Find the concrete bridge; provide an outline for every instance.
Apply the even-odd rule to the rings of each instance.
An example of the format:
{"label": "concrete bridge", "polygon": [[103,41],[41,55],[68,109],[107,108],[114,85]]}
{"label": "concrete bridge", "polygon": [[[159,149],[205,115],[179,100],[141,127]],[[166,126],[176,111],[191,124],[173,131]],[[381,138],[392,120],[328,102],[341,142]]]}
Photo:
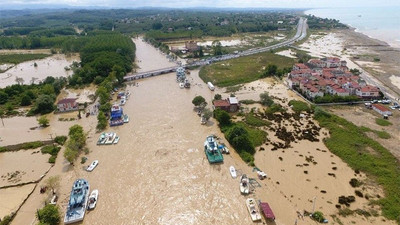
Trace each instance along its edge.
{"label": "concrete bridge", "polygon": [[175,72],[178,67],[178,66],[174,67],[171,67],[155,70],[143,72],[141,72],[134,74],[129,74],[126,76],[124,78],[125,81],[130,81],[145,78],[159,75],[168,73]]}

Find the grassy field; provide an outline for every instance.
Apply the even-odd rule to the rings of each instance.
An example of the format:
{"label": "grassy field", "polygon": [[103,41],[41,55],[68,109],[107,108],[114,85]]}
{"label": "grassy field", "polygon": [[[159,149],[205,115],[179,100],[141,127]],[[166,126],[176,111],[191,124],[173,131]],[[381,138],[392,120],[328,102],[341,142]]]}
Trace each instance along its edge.
{"label": "grassy field", "polygon": [[376,118],[375,120],[376,124],[380,125],[381,126],[388,126],[393,124],[387,120],[380,118]]}
{"label": "grassy field", "polygon": [[[389,151],[376,141],[368,137],[365,132],[370,131],[370,129],[363,127],[359,127],[348,121],[340,117],[316,109],[315,116],[321,126],[328,129],[330,133],[330,137],[324,140],[325,143],[332,153],[336,154],[352,168],[366,173],[369,177],[374,179],[378,184],[382,186],[385,193],[385,197],[375,201],[373,203],[380,205],[382,209],[382,215],[389,219],[394,220],[399,218],[400,214],[400,163]],[[383,136],[387,136],[385,133]]]}
{"label": "grassy field", "polygon": [[42,59],[47,57],[51,55],[49,54],[4,54],[0,54],[0,64],[7,64],[5,63],[18,64],[27,61],[38,59]]}
{"label": "grassy field", "polygon": [[210,81],[215,85],[221,87],[225,87],[250,82],[259,79],[260,75],[265,67],[269,64],[274,64],[278,66],[278,68],[292,67],[296,60],[286,57],[282,56],[269,52],[265,52],[249,56],[237,58],[221,62],[218,62],[208,66],[202,67],[199,74],[201,78],[205,83]]}

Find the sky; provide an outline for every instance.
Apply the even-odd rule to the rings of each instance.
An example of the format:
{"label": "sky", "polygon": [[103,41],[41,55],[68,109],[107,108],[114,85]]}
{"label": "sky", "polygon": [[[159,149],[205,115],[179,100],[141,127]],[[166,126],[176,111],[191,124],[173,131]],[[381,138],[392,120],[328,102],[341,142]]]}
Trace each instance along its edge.
{"label": "sky", "polygon": [[207,7],[228,8],[232,7],[239,8],[311,8],[334,7],[351,7],[364,6],[368,7],[385,6],[400,6],[400,0],[322,0],[0,0],[0,5],[4,5],[1,8],[14,5],[21,6],[27,8],[38,6],[63,6],[61,5],[70,6],[76,6],[80,7],[91,6],[117,8],[155,7],[187,8],[194,7]]}

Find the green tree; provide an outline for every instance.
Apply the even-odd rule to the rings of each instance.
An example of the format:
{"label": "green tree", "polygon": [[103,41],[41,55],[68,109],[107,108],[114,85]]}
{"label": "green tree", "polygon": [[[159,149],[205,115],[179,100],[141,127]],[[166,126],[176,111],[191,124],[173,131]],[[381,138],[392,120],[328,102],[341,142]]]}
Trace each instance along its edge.
{"label": "green tree", "polygon": [[267,92],[263,92],[265,93],[261,93],[260,96],[260,101],[262,105],[267,106],[271,106],[274,102],[272,98],[271,98]]}
{"label": "green tree", "polygon": [[2,90],[0,90],[0,104],[5,104],[8,100],[8,94],[6,93]]}
{"label": "green tree", "polygon": [[21,99],[20,105],[22,106],[26,106],[31,105],[31,98],[28,94],[24,94]]}
{"label": "green tree", "polygon": [[204,98],[205,97],[200,96],[196,96],[192,101],[193,104],[197,107],[198,107],[205,104],[205,105],[207,104]]}
{"label": "green tree", "polygon": [[215,94],[214,99],[215,100],[221,100],[222,98],[223,97],[219,94]]}
{"label": "green tree", "polygon": [[71,164],[75,161],[78,156],[78,152],[75,150],[70,149],[72,148],[67,147],[64,152],[64,156],[67,161]]}
{"label": "green tree", "polygon": [[262,77],[267,77],[272,76],[277,74],[278,67],[277,66],[273,64],[269,64],[265,69],[262,75]]}
{"label": "green tree", "polygon": [[56,93],[55,92],[54,88],[52,84],[45,84],[42,88],[41,90],[42,94],[48,95],[52,95]]}
{"label": "green tree", "polygon": [[83,130],[82,126],[76,124],[69,128],[69,141],[71,141],[75,143],[70,143],[70,146],[76,146],[76,147],[72,149],[80,150],[83,148],[86,142],[86,139],[87,137]]}
{"label": "green tree", "polygon": [[99,111],[99,113],[97,117],[98,121],[97,128],[99,130],[104,130],[107,126],[107,119],[103,112],[101,111]]}
{"label": "green tree", "polygon": [[39,124],[41,127],[45,127],[49,126],[49,122],[48,118],[44,115],[40,117],[37,119],[37,120]]}
{"label": "green tree", "polygon": [[45,182],[46,186],[50,188],[53,194],[55,194],[55,190],[59,188],[60,186],[60,176],[52,176],[48,178]]}
{"label": "green tree", "polygon": [[211,117],[212,115],[212,111],[210,109],[206,108],[202,111],[202,117],[206,120],[208,121]]}
{"label": "green tree", "polygon": [[43,95],[39,95],[36,101],[35,108],[35,112],[43,114],[51,112],[54,110],[54,100],[53,96],[48,95],[44,95],[42,94]]}
{"label": "green tree", "polygon": [[217,120],[219,123],[220,127],[229,126],[231,123],[231,119],[229,114],[225,111],[220,109],[216,109],[214,112],[214,115]]}
{"label": "green tree", "polygon": [[220,41],[216,40],[212,42],[212,48],[215,56],[221,55],[223,54],[222,51],[222,45]]}
{"label": "green tree", "polygon": [[60,223],[60,213],[58,207],[55,205],[48,204],[43,208],[38,211],[37,216],[40,222],[40,223],[50,225],[56,225]]}

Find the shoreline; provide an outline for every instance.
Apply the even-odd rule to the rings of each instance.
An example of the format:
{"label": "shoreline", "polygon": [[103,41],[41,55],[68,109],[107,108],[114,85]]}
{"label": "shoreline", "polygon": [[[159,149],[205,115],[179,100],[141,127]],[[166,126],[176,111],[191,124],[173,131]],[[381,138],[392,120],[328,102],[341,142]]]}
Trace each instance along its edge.
{"label": "shoreline", "polygon": [[[340,23],[344,24],[349,27],[349,29],[354,31],[355,32],[362,34],[371,39],[382,42],[391,47],[396,49],[400,49],[400,36],[399,36],[391,41],[387,40],[380,39],[377,35],[372,35],[367,31],[363,30],[352,24],[348,22],[343,22],[342,20],[344,19],[335,18],[334,16],[330,16],[328,17],[324,17],[326,18],[338,20]],[[317,15],[314,13],[310,13],[310,11],[317,10],[324,10],[329,9],[333,10],[338,8],[329,8],[325,7],[327,8],[316,8],[306,9],[302,11],[303,15],[311,15],[322,18],[322,16],[321,15]],[[400,32],[400,31],[399,27],[398,29],[379,29],[374,31],[381,31],[381,33],[386,33],[383,31],[388,30],[393,31],[393,33],[397,33]],[[342,7],[343,9],[356,8],[358,7]],[[369,8],[371,7],[367,7],[365,8]]]}

